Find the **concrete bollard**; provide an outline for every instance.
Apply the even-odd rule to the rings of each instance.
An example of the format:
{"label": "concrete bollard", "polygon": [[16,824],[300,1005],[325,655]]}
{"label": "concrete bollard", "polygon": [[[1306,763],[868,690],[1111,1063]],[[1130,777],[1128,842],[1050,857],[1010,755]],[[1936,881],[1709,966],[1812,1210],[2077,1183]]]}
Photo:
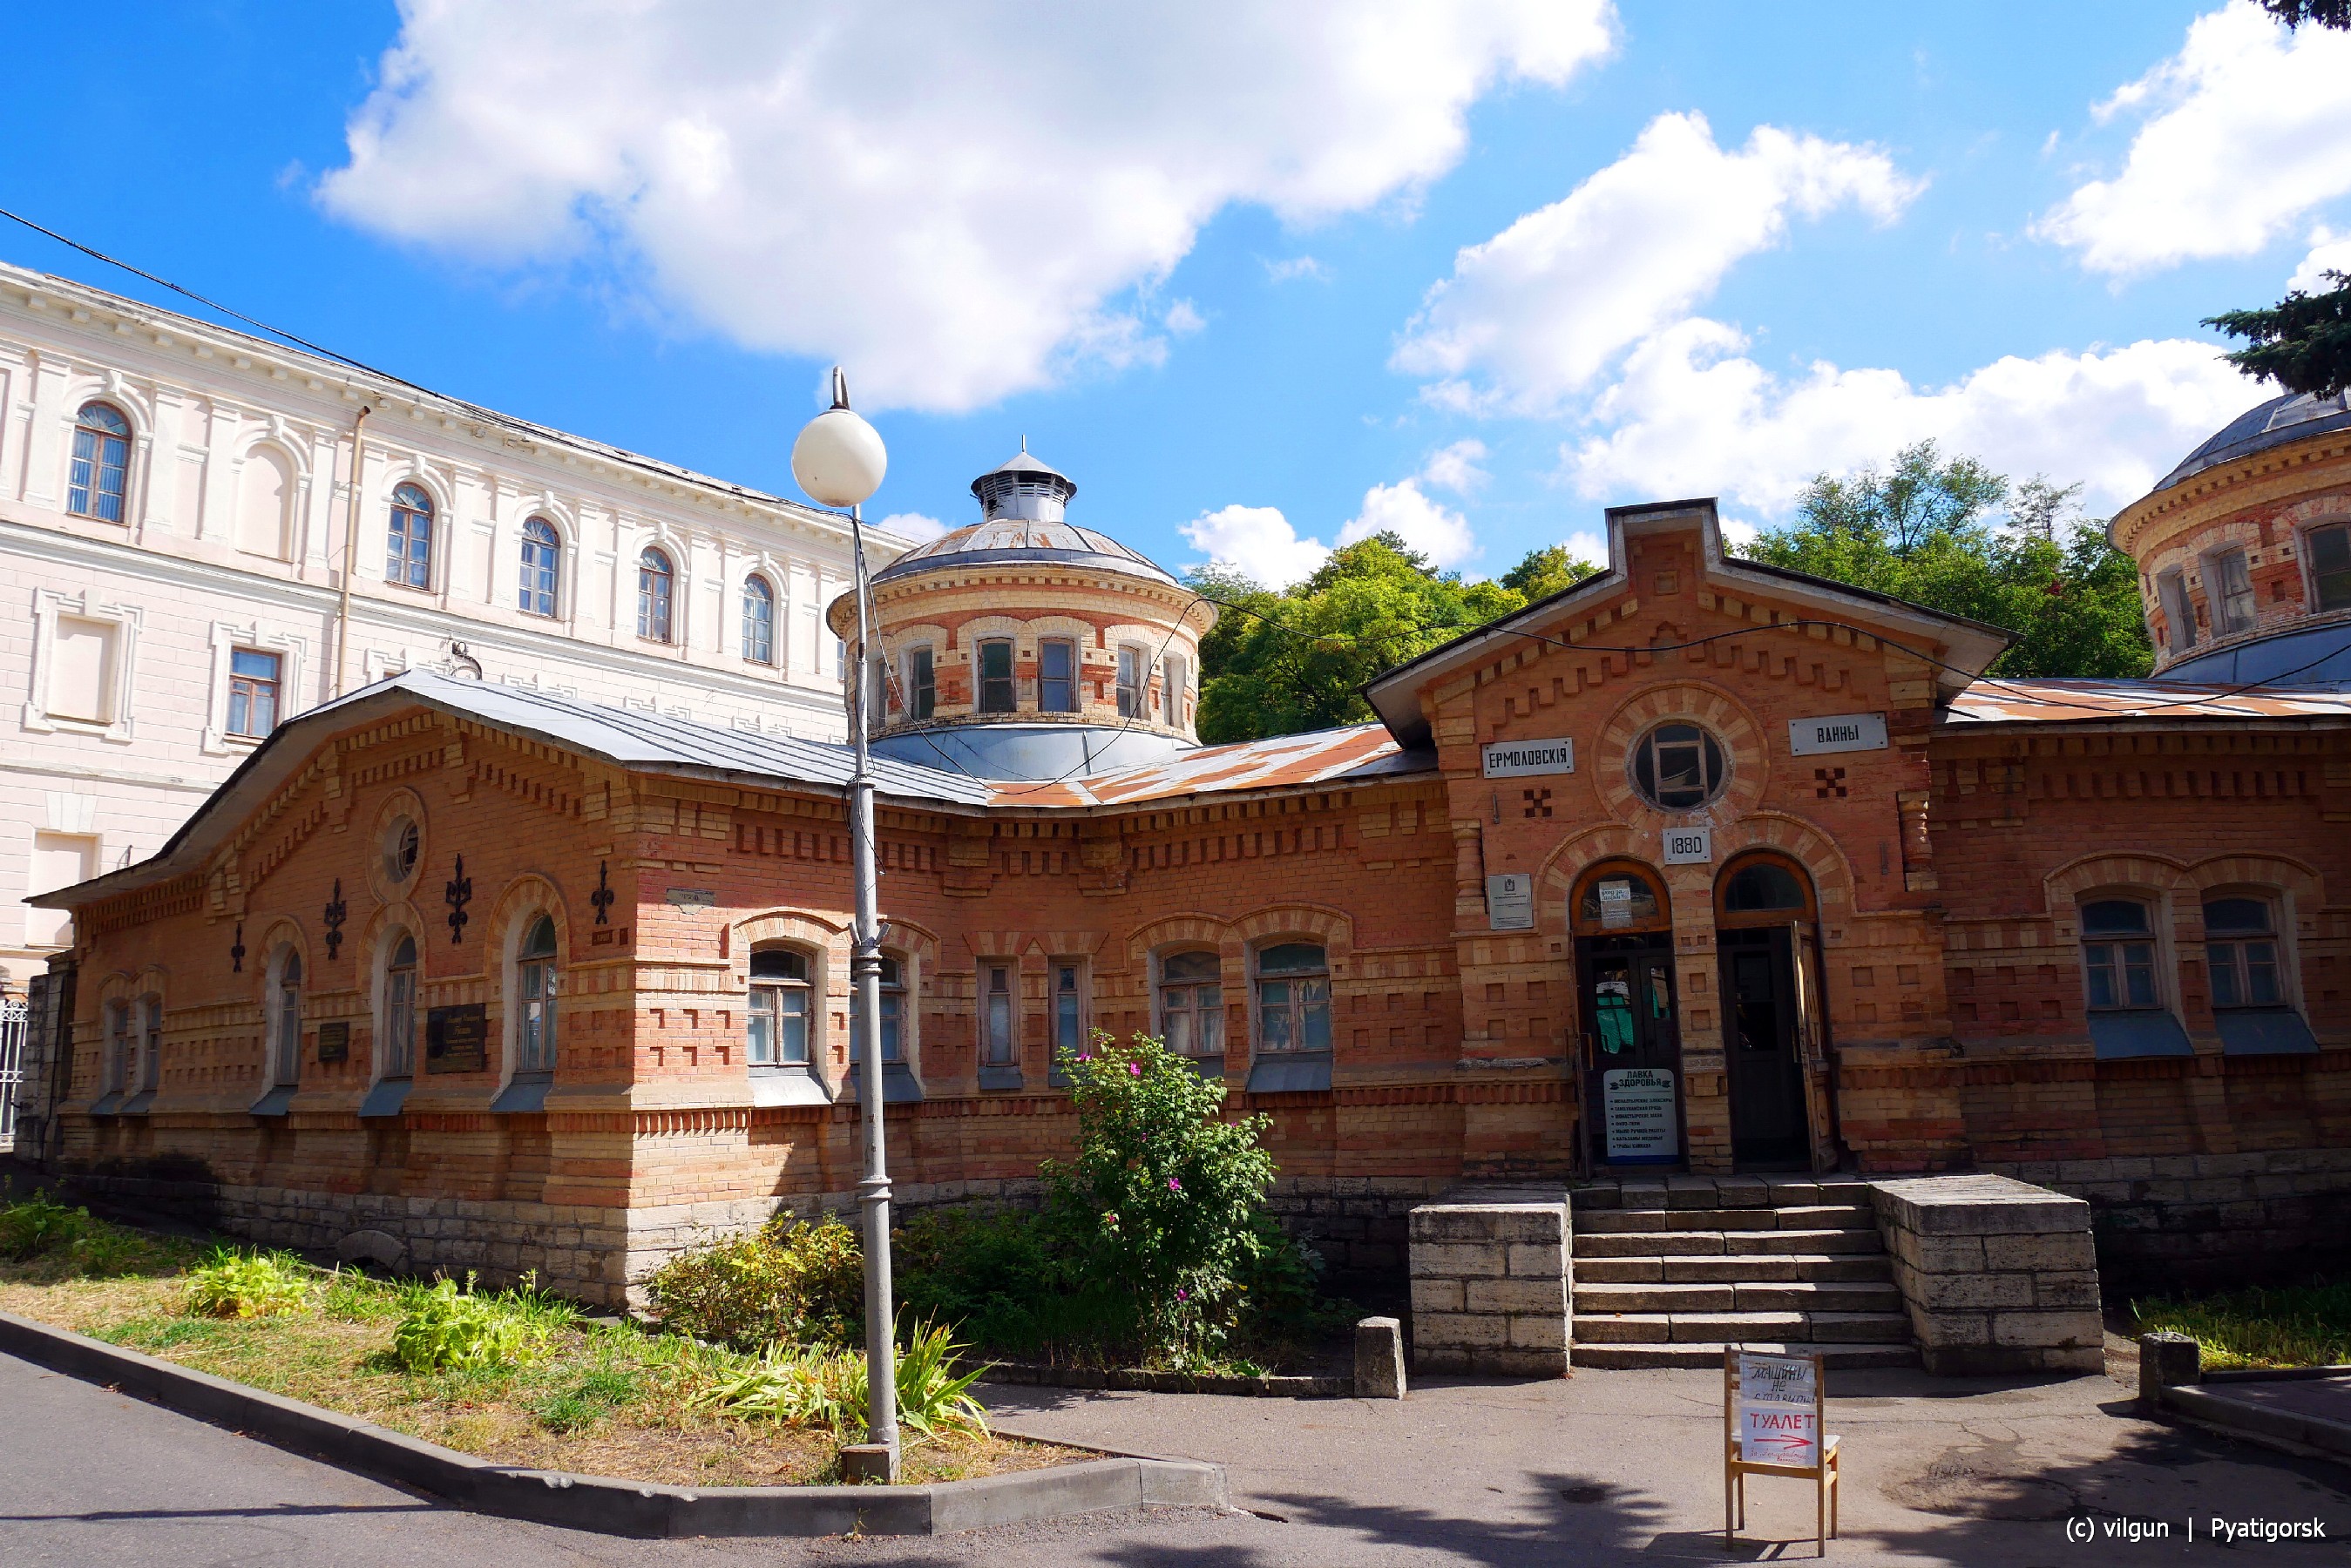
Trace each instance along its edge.
{"label": "concrete bollard", "polygon": [[1393,1317],[1372,1317],[1360,1320],[1355,1326],[1355,1396],[1362,1398],[1404,1398],[1406,1391],[1406,1377],[1400,1320]]}
{"label": "concrete bollard", "polygon": [[899,1479],[898,1455],[890,1446],[879,1444],[845,1445],[838,1452],[842,1484],[895,1483]]}
{"label": "concrete bollard", "polygon": [[2192,1386],[2201,1382],[2200,1352],[2197,1341],[2189,1335],[2170,1332],[2143,1334],[2139,1338],[2138,1398],[2142,1407],[2151,1410],[2160,1406],[2163,1391],[2175,1386]]}

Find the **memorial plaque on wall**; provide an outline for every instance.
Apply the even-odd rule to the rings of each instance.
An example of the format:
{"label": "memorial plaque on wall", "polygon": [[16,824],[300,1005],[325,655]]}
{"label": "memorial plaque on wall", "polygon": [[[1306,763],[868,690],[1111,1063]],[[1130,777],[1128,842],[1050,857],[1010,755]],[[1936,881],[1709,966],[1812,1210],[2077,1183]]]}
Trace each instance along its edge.
{"label": "memorial plaque on wall", "polygon": [[431,1008],[426,1020],[426,1070],[432,1074],[477,1071],[486,1067],[486,1020],[485,1004],[479,1002]]}
{"label": "memorial plaque on wall", "polygon": [[317,1060],[322,1064],[342,1062],[349,1057],[350,1023],[346,1020],[320,1023],[317,1032]]}
{"label": "memorial plaque on wall", "polygon": [[1506,873],[1489,876],[1486,880],[1490,929],[1531,929],[1535,924],[1531,874],[1527,873]]}

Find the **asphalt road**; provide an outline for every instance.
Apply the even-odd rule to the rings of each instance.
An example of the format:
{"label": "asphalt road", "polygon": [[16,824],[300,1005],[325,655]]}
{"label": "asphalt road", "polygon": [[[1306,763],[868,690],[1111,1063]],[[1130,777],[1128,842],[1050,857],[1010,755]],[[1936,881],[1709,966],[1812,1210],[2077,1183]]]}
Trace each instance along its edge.
{"label": "asphalt road", "polygon": [[[1725,1552],[1719,1539],[1719,1374],[1595,1373],[1552,1384],[1429,1386],[1401,1404],[997,1390],[993,1402],[1022,1431],[1227,1463],[1242,1512],[1147,1510],[926,1540],[633,1542],[470,1515],[4,1356],[0,1363],[0,1566],[298,1564],[611,1565],[771,1563],[1065,1565],[1088,1568],[1526,1568],[1560,1563],[1753,1561],[1810,1556],[1810,1498],[1796,1483],[1755,1483],[1754,1533],[1778,1541]],[[2125,1389],[2101,1377],[2020,1388],[1883,1373],[1832,1388],[1832,1419],[1852,1455],[1844,1538],[1830,1549],[1837,1563],[2019,1564],[2220,1562],[2342,1564],[2351,1558],[2351,1472],[2145,1423],[2127,1414]],[[2328,1542],[2220,1550],[2179,1533],[2187,1515],[2216,1512],[2326,1521]],[[2168,1540],[2068,1543],[2065,1519],[2168,1521]]]}

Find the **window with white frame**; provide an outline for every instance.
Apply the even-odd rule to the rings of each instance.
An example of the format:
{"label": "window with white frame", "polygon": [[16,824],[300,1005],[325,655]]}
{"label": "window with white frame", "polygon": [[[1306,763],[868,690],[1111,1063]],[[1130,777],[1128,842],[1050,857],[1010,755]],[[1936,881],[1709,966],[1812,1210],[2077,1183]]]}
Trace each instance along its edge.
{"label": "window with white frame", "polygon": [[2157,581],[2158,600],[2164,615],[2168,649],[2175,653],[2186,651],[2194,645],[2196,639],[2196,620],[2182,569],[2173,568],[2158,574]]}
{"label": "window with white frame", "polygon": [[2252,629],[2255,622],[2256,604],[2246,552],[2241,549],[2228,549],[2209,557],[2205,576],[2208,597],[2213,608],[2216,634],[2227,635]]}
{"label": "window with white frame", "polygon": [[554,524],[543,517],[533,516],[525,522],[521,535],[518,607],[523,614],[553,618],[558,613],[561,539]]}
{"label": "window with white frame", "polygon": [[1127,644],[1119,646],[1117,653],[1116,697],[1118,712],[1122,718],[1145,717],[1145,690],[1148,677],[1147,659],[1144,649],[1135,645]]}
{"label": "window with white frame", "polygon": [[917,722],[929,720],[935,716],[936,704],[936,686],[935,650],[929,644],[922,644],[910,649],[905,654],[905,683],[909,719]]}
{"label": "window with white frame", "polygon": [[755,948],[750,958],[750,992],[747,1018],[747,1062],[755,1068],[806,1068],[809,1064],[812,1006],[809,961],[803,953],[784,948]]}
{"label": "window with white frame", "polygon": [[302,963],[298,950],[287,948],[280,950],[273,981],[271,1084],[280,1087],[297,1085],[299,1076],[302,1034]]}
{"label": "window with white frame", "polygon": [[2084,904],[2081,910],[2081,935],[2088,1006],[2093,1012],[2153,1009],[2162,1005],[2158,989],[2154,931],[2149,906],[2137,899],[2104,898]]}
{"label": "window with white frame", "polygon": [[1224,1012],[1220,955],[1208,950],[1169,953],[1161,960],[1159,997],[1162,1031],[1170,1052],[1185,1056],[1218,1056],[1224,1054]]}
{"label": "window with white frame", "polygon": [[2351,609],[2351,523],[2335,523],[2310,529],[2304,542],[2314,610],[2323,611]]}
{"label": "window with white frame", "polygon": [[269,734],[278,722],[283,667],[282,656],[277,652],[247,648],[233,648],[229,656],[229,682],[225,724],[227,734],[247,738],[263,738]]}
{"label": "window with white frame", "polygon": [[558,943],[551,918],[541,914],[529,924],[517,951],[517,983],[520,1010],[516,1067],[517,1073],[544,1073],[552,1071],[556,1062],[557,1040]]}
{"label": "window with white frame", "polygon": [[1266,1052],[1328,1052],[1331,1048],[1330,985],[1326,950],[1318,943],[1289,942],[1260,949],[1257,955],[1259,1049]]}
{"label": "window with white frame", "polygon": [[1016,1063],[1015,1024],[1016,1010],[1012,964],[999,961],[981,963],[981,1023],[980,1061],[984,1066],[1009,1066]]}
{"label": "window with white frame", "polygon": [[395,1079],[413,1077],[419,978],[419,951],[413,937],[404,930],[395,933],[385,972],[383,1023],[378,1042],[381,1077]]}
{"label": "window with white frame", "polygon": [[105,402],[86,403],[78,412],[74,431],[68,489],[68,511],[78,515],[117,524],[124,522],[131,425],[120,410]]}

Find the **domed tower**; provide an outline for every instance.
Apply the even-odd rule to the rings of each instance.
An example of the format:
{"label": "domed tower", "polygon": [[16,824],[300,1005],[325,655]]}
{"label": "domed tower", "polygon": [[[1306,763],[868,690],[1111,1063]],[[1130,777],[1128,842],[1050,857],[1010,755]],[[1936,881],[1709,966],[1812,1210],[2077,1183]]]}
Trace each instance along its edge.
{"label": "domed tower", "polygon": [[1152,561],[1105,535],[1065,520],[1075,483],[1027,452],[973,481],[982,519],[904,555],[872,577],[874,649],[858,648],[854,597],[844,594],[828,608],[828,624],[850,646],[850,668],[865,670],[877,753],[1003,780],[1080,776],[1156,761],[1196,742],[1199,639],[1214,623],[1216,610]]}
{"label": "domed tower", "polygon": [[2241,416],[2196,449],[2145,497],[2120,511],[2108,524],[2108,539],[2137,562],[2159,677],[2184,680],[2294,684],[2351,683],[2351,410],[2343,399],[2289,395],[2270,400]]}

